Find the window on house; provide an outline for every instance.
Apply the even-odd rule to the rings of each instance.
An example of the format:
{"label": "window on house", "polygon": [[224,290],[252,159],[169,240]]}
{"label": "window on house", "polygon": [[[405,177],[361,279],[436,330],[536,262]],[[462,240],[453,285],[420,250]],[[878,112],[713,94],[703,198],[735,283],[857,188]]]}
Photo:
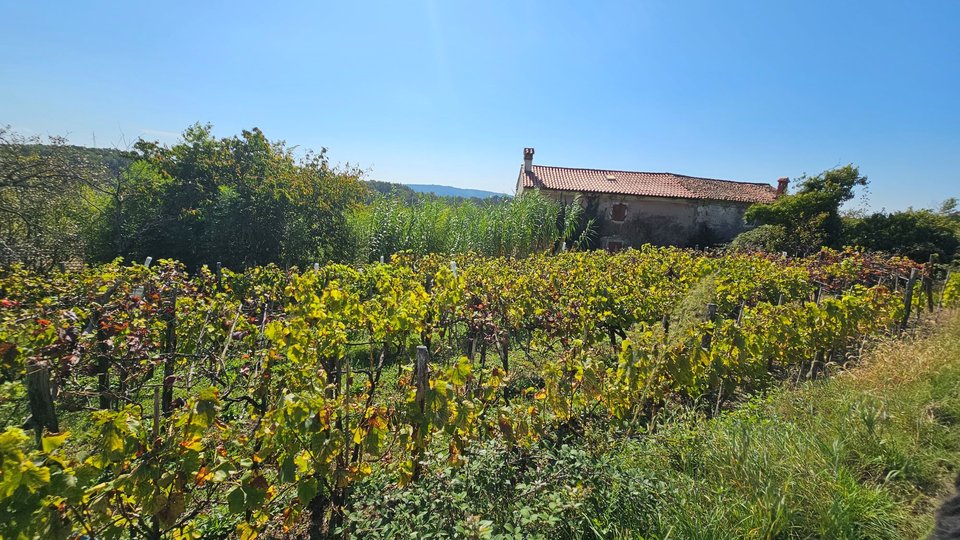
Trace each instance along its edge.
{"label": "window on house", "polygon": [[627,205],[625,204],[619,203],[612,206],[611,217],[612,221],[621,222],[625,220],[626,215]]}

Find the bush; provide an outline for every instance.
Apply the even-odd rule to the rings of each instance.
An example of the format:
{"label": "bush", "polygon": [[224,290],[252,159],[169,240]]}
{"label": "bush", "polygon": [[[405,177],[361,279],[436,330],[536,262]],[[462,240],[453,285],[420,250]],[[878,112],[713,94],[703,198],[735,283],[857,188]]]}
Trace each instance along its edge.
{"label": "bush", "polygon": [[878,213],[862,218],[846,218],[844,224],[844,239],[847,244],[866,248],[870,250],[887,252],[908,257],[918,262],[926,262],[931,254],[935,254],[944,262],[952,261],[960,244],[955,224],[946,216],[929,210],[909,210],[887,214]]}

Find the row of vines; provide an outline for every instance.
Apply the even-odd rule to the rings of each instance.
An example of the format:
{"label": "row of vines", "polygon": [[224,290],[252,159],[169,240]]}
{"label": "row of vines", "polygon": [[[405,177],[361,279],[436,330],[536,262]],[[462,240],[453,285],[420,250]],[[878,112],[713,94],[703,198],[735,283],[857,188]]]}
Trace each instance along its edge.
{"label": "row of vines", "polygon": [[[496,437],[520,449],[571,435],[586,421],[602,422],[632,437],[667,401],[708,402],[717,409],[736,396],[788,377],[810,377],[855,358],[864,339],[898,328],[906,310],[902,294],[912,270],[917,276],[916,314],[923,307],[921,290],[934,291],[934,269],[858,253],[826,251],[804,260],[757,254],[720,255],[670,248],[647,248],[616,253],[588,252],[518,259],[395,255],[389,263],[355,267],[332,265],[296,273],[263,266],[239,273],[204,270],[190,275],[175,261],[161,261],[152,267],[115,263],[71,273],[40,275],[12,267],[0,275],[0,537],[189,538],[220,534],[249,538],[300,529],[314,538],[350,534],[344,520],[353,485],[376,471],[403,485],[430,474],[437,455],[450,467],[464,462],[475,442]],[[951,279],[937,300],[956,298],[956,282]]]}

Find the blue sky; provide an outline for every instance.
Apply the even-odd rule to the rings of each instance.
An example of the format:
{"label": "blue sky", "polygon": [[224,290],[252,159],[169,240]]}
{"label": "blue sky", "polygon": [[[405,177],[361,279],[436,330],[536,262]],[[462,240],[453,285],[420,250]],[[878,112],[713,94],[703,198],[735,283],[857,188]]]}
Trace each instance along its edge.
{"label": "blue sky", "polygon": [[537,163],[564,166],[671,172],[768,183],[853,162],[871,179],[870,194],[856,203],[874,210],[933,206],[960,190],[960,2],[844,2],[688,1],[547,3],[543,2],[146,2],[36,2],[0,0],[0,121],[25,134],[65,134],[77,144],[123,147],[140,136],[170,143],[191,122],[212,122],[218,135],[229,135],[257,125],[269,136],[308,148],[328,147],[333,161],[361,165],[374,179],[512,191],[524,146],[535,146]]}

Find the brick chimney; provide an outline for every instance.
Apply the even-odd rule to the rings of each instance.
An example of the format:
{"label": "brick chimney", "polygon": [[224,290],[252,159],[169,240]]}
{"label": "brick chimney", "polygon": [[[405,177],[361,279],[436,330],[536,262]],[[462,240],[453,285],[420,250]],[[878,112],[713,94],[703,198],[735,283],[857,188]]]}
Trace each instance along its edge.
{"label": "brick chimney", "polygon": [[532,166],[534,153],[534,148],[524,148],[524,172],[529,174],[532,170]]}
{"label": "brick chimney", "polygon": [[782,177],[778,179],[778,184],[776,193],[778,197],[781,195],[785,194],[790,180],[786,177]]}

